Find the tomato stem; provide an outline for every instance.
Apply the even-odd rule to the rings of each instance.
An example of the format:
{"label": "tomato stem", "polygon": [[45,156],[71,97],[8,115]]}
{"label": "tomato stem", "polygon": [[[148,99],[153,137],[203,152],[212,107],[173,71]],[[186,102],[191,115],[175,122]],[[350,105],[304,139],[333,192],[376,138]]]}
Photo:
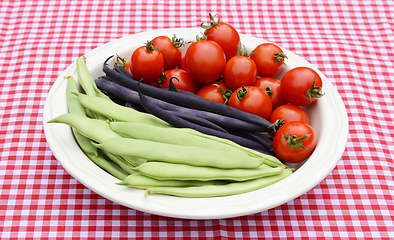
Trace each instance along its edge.
{"label": "tomato stem", "polygon": [[316,78],[316,74],[314,80],[314,81],[311,86],[309,90],[307,92],[305,96],[308,97],[311,102],[312,102],[312,97],[319,98],[320,98],[326,93],[321,93],[321,89],[323,89],[319,86],[315,86]]}
{"label": "tomato stem", "polygon": [[156,49],[157,50],[160,52],[159,49],[155,48],[154,47],[152,42],[151,41],[147,41],[146,46],[146,51],[149,52],[150,52]]}
{"label": "tomato stem", "polygon": [[224,104],[227,104],[229,100],[229,99],[233,92],[229,89],[223,90],[223,89],[220,85],[216,84],[213,84],[213,86],[217,86],[220,90],[225,101]]}
{"label": "tomato stem", "polygon": [[271,99],[272,93],[273,95],[272,88],[270,87],[266,87],[264,90],[269,96]]}
{"label": "tomato stem", "polygon": [[201,23],[201,27],[207,31],[215,26],[219,24],[220,20],[220,16],[218,16],[218,20],[216,22],[214,19],[212,15],[210,14],[212,13],[209,13],[210,21],[210,25],[204,25],[204,23]]}
{"label": "tomato stem", "polygon": [[268,127],[270,128],[268,129],[272,129],[274,131],[272,132],[277,132],[278,129],[285,124],[284,119],[278,119]]}
{"label": "tomato stem", "polygon": [[274,59],[275,61],[279,61],[280,62],[286,66],[287,66],[284,61],[284,58],[289,58],[283,53],[278,52],[274,54]]}
{"label": "tomato stem", "polygon": [[164,71],[160,74],[162,75],[158,78],[159,79],[155,81],[161,86],[164,81],[165,83],[165,81],[167,77]]}
{"label": "tomato stem", "polygon": [[304,136],[299,138],[295,135],[289,133],[289,136],[281,135],[286,141],[288,146],[292,147],[294,149],[299,149],[299,148],[303,149],[307,149],[302,145],[302,141],[309,137],[312,134],[308,134]]}
{"label": "tomato stem", "polygon": [[116,58],[115,63],[120,67],[124,68],[127,64],[127,62],[125,58],[123,58],[116,54]]}
{"label": "tomato stem", "polygon": [[236,91],[237,97],[239,100],[242,100],[246,95],[250,87],[249,86],[247,90],[243,85],[240,90]]}
{"label": "tomato stem", "polygon": [[172,38],[172,43],[174,47],[178,48],[184,45],[185,43],[183,38],[177,38],[175,33],[174,36]]}

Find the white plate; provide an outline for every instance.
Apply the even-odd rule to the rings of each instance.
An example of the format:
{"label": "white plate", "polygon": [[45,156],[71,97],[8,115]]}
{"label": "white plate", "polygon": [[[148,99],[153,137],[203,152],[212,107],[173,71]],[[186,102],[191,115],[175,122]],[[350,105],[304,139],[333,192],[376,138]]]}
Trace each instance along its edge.
{"label": "white plate", "polygon": [[[309,113],[311,124],[318,134],[318,144],[313,154],[302,166],[296,165],[298,169],[290,176],[268,187],[252,192],[232,196],[209,198],[184,198],[160,195],[150,195],[144,198],[144,191],[116,185],[119,181],[99,168],[86,157],[79,148],[73,137],[70,127],[64,124],[48,124],[47,121],[67,112],[65,92],[67,83],[64,77],[71,75],[77,80],[78,76],[75,62],[65,69],[52,86],[45,103],[43,119],[45,135],[50,148],[57,159],[65,169],[69,173],[88,188],[102,196],[119,204],[138,210],[157,215],[189,219],[213,219],[234,217],[251,214],[267,210],[285,203],[305,193],[314,187],[328,175],[340,160],[345,148],[348,136],[348,119],[345,107],[339,94],[327,78],[317,69],[304,59],[283,48],[284,53],[289,57],[286,61],[287,66],[284,71],[299,66],[309,66],[319,73],[323,81],[323,90],[326,94],[315,103],[305,109]],[[103,45],[85,54],[88,67],[94,78],[103,75],[101,69],[103,61],[111,55],[118,54],[129,59],[134,49],[145,44],[147,40],[150,40],[159,35],[165,35],[171,37],[176,34],[188,41],[195,41],[195,36],[200,34],[202,30],[197,28],[166,29],[140,33],[121,38]],[[249,50],[266,41],[249,36],[241,35],[241,41]],[[283,73],[276,77],[282,77]]]}

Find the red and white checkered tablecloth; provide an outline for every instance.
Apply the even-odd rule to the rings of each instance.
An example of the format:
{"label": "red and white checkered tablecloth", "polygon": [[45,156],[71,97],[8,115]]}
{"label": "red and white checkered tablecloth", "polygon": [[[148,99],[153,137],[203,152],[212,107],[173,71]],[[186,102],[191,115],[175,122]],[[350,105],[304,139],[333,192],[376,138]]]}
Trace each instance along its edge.
{"label": "red and white checkered tablecloth", "polygon": [[[33,0],[27,1],[3,0],[0,4],[0,152],[0,239],[72,239],[111,238],[115,239],[202,238],[239,239],[243,238],[292,239],[322,238],[333,239],[394,239],[394,128],[393,124],[394,118],[394,1],[315,1],[311,0],[291,1],[180,1],[176,0],[160,1],[141,1]],[[49,90],[60,73],[80,56],[96,47],[112,40],[143,31],[163,28],[198,27],[200,23],[209,21],[208,13],[216,13],[242,33],[261,38],[275,43],[305,58],[323,72],[337,89],[345,104],[349,118],[349,139],[343,156],[334,170],[319,184],[310,191],[287,203],[269,210],[251,215],[219,220],[185,220],[153,215],[124,207],[102,197],[88,189],[67,173],[54,157],[46,142],[42,121],[44,103]]]}

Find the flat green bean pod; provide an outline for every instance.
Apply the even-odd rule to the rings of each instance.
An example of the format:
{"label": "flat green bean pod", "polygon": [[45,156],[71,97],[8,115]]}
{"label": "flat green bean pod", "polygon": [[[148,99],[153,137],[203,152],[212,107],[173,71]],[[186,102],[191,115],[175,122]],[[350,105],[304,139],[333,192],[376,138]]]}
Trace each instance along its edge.
{"label": "flat green bean pod", "polygon": [[[66,99],[68,107],[69,112],[72,113],[82,116],[86,116],[85,109],[80,103],[77,97],[72,92],[78,91],[77,90],[77,84],[75,80],[72,76],[68,76],[67,78],[66,76],[67,81],[66,94]],[[97,150],[91,143],[91,139],[88,138],[84,136],[74,128],[72,128],[73,134],[76,140],[76,141],[80,147],[86,154],[90,154],[95,156],[97,157],[98,155]]]}
{"label": "flat green bean pod", "polygon": [[89,154],[87,154],[85,153],[88,158],[97,165],[108,172],[108,173],[117,178],[123,181],[128,175],[128,174],[120,169],[119,169],[106,160],[104,156],[100,153],[96,156]]}
{"label": "flat green bean pod", "polygon": [[196,146],[206,148],[219,150],[231,152],[244,155],[247,155],[245,151],[231,145],[208,138],[202,137],[198,135],[190,134],[186,132],[182,131],[178,128],[164,128],[146,124],[139,123],[125,122],[110,122],[109,125],[112,130],[120,135],[127,136],[132,138],[152,141],[186,146]]}
{"label": "flat green bean pod", "polygon": [[228,196],[232,195],[245,193],[260,189],[266,187],[275,183],[287,177],[293,173],[290,169],[286,169],[280,174],[246,181],[238,182],[234,182],[223,185],[210,185],[190,187],[148,187],[145,192],[145,197],[149,194],[160,194],[176,196],[180,197],[197,198],[204,198],[215,197]]}
{"label": "flat green bean pod", "polygon": [[78,78],[82,88],[85,92],[88,95],[93,96],[97,96],[110,100],[110,98],[99,90],[97,87],[91,74],[87,67],[86,62],[86,57],[84,56],[80,56],[76,61],[77,70]]}
{"label": "flat green bean pod", "polygon": [[106,123],[105,125],[105,121],[97,120],[71,113],[66,113],[55,118],[47,122],[50,123],[61,123],[66,124],[76,129],[83,135],[92,140],[99,142],[103,142],[109,139],[116,138],[122,138],[122,137],[110,129]]}
{"label": "flat green bean pod", "polygon": [[171,144],[128,138],[114,138],[99,144],[92,143],[95,147],[106,150],[117,155],[128,156],[133,156],[140,157],[149,161],[158,161],[187,164],[197,166],[207,166],[221,168],[258,168],[262,163],[262,159],[229,152],[192,146],[183,146]]}
{"label": "flat green bean pod", "polygon": [[277,167],[273,168],[264,164],[257,168],[249,169],[225,169],[209,167],[187,165],[185,164],[178,164],[162,162],[146,162],[133,169],[143,175],[159,180],[195,180],[202,181],[219,180],[240,181],[244,181],[269,176],[276,175],[282,173],[285,167]]}
{"label": "flat green bean pod", "polygon": [[146,113],[140,112],[131,108],[125,107],[103,98],[81,94],[75,93],[79,95],[78,96],[80,103],[86,108],[90,110],[106,117],[110,119],[113,119],[117,121],[134,122],[149,124],[162,127],[172,127],[171,125],[153,115]]}
{"label": "flat green bean pod", "polygon": [[142,189],[145,189],[151,187],[189,187],[194,186],[215,185],[222,185],[227,183],[223,181],[191,181],[169,180],[158,180],[142,175],[138,173],[133,173],[126,177],[122,182],[116,184]]}
{"label": "flat green bean pod", "polygon": [[285,166],[280,160],[273,156],[259,152],[249,148],[240,145],[227,139],[221,138],[214,136],[201,133],[192,129],[186,128],[179,128],[179,132],[180,131],[187,133],[196,135],[205,138],[210,139],[238,148],[243,151],[247,153],[249,156],[256,157],[264,158],[265,159],[265,163],[270,166],[273,167]]}

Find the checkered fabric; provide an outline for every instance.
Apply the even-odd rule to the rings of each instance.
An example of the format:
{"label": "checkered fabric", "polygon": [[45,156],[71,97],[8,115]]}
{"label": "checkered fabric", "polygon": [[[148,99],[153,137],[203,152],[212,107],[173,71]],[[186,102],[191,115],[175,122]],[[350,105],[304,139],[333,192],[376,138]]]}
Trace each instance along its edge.
{"label": "checkered fabric", "polygon": [[[0,178],[0,239],[72,239],[112,238],[117,239],[199,238],[214,239],[260,238],[275,239],[313,239],[317,238],[338,239],[394,239],[394,165],[393,161],[394,149],[394,109],[393,105],[394,77],[394,1],[343,1],[339,0],[261,1],[205,1],[152,0],[144,1],[32,0],[28,1],[2,0],[0,4]],[[67,173],[54,157],[46,142],[43,130],[42,113],[47,94],[59,74],[78,57],[98,46],[115,39],[139,32],[162,28],[199,27],[199,23],[209,21],[208,13],[218,13],[225,22],[234,26],[239,32],[271,41],[300,55],[320,69],[336,87],[345,104],[349,118],[350,131],[347,146],[342,158],[334,170],[319,184],[310,191],[287,203],[272,209],[247,216],[218,220],[185,220],[153,215],[124,207],[104,198],[89,190]]]}

